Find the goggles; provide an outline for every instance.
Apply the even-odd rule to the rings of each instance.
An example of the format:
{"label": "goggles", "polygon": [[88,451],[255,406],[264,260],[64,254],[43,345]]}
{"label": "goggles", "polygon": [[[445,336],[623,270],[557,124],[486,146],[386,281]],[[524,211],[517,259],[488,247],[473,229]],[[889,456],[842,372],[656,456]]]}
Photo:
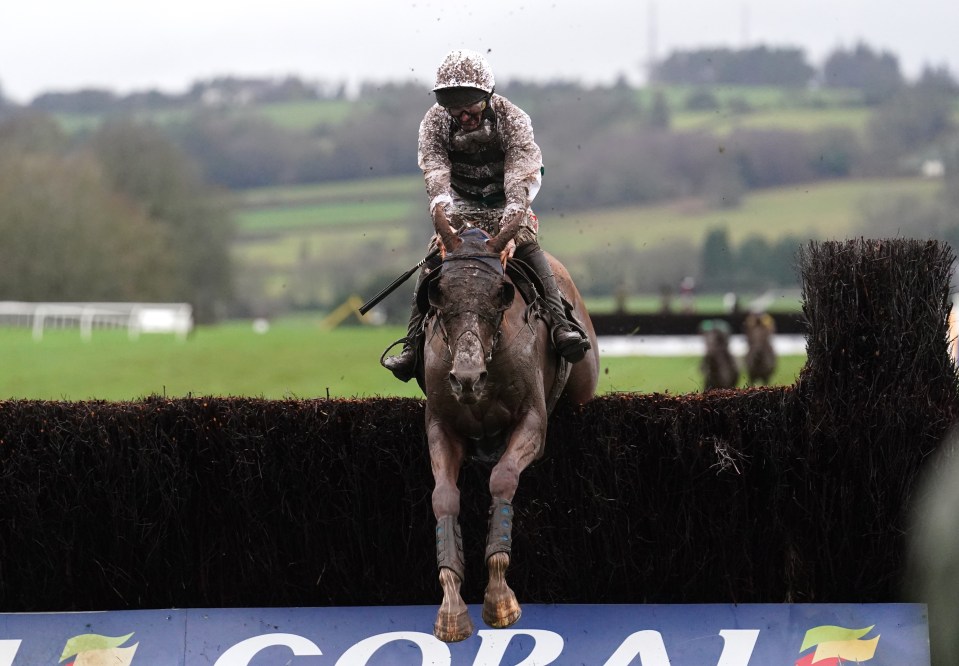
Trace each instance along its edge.
{"label": "goggles", "polygon": [[477,115],[483,112],[487,105],[487,101],[485,98],[468,106],[450,107],[446,107],[447,112],[454,118],[459,118],[464,112],[471,116]]}

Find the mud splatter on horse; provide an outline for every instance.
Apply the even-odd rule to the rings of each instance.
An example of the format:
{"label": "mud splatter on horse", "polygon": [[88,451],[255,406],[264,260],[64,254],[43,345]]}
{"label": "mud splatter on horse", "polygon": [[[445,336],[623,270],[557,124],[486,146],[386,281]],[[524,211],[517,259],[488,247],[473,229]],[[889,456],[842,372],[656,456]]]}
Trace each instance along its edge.
{"label": "mud splatter on horse", "polygon": [[584,359],[570,366],[558,357],[548,339],[548,330],[533,306],[527,306],[499,259],[506,241],[498,237],[491,240],[479,229],[470,229],[456,238],[446,236],[447,255],[428,286],[430,311],[426,325],[421,381],[426,397],[426,430],[435,483],[432,500],[436,526],[437,561],[443,597],[434,626],[435,637],[448,642],[464,640],[475,630],[460,591],[466,569],[459,521],[460,492],[456,483],[466,457],[478,457],[495,461],[488,481],[491,500],[485,556],[488,574],[482,616],[487,625],[498,628],[510,626],[520,618],[521,608],[505,577],[511,556],[513,513],[512,501],[522,472],[543,454],[549,412],[559,399],[580,405],[595,395],[599,364],[597,339],[581,297],[567,271],[555,258],[549,257],[560,288],[593,345]]}
{"label": "mud splatter on horse", "polygon": [[774,319],[767,313],[749,313],[744,321],[743,328],[747,343],[747,351],[744,359],[744,363],[748,382],[751,387],[760,384],[768,385],[777,367],[778,358],[772,343],[776,328]]}
{"label": "mud splatter on horse", "polygon": [[705,344],[705,352],[700,364],[700,369],[704,378],[704,391],[721,388],[733,388],[737,385],[740,373],[736,362],[729,349],[730,335],[731,331],[729,325],[725,320],[717,319],[710,319],[701,322],[699,329]]}

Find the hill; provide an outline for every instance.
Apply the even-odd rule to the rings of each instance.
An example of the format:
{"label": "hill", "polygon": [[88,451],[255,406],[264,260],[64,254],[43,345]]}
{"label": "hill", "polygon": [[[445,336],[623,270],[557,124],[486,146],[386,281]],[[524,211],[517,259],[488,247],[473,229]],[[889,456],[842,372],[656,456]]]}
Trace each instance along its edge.
{"label": "hill", "polygon": [[[697,274],[703,242],[712,231],[725,230],[733,250],[761,238],[772,244],[789,238],[827,240],[868,235],[860,209],[870,198],[907,195],[923,199],[933,198],[941,185],[937,180],[910,178],[831,181],[748,192],[737,209],[713,210],[696,199],[683,199],[660,204],[564,212],[549,207],[548,189],[543,191],[539,208],[541,243],[571,269],[585,294],[609,296],[609,280],[600,275],[630,262],[633,280],[665,274],[674,285],[685,275]],[[421,179],[413,176],[291,188],[262,188],[239,193],[234,197],[241,232],[233,250],[241,273],[272,276],[261,297],[306,305],[334,306],[352,292],[369,295],[421,258],[431,230],[425,214]],[[393,306],[402,311],[408,298],[403,287]]]}

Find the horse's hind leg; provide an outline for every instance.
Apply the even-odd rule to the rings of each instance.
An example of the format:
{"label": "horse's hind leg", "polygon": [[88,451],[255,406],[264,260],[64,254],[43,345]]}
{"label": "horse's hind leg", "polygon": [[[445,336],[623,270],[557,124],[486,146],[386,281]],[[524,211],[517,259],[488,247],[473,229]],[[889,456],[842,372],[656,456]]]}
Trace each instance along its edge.
{"label": "horse's hind leg", "polygon": [[521,608],[514,593],[506,582],[505,574],[509,564],[512,539],[513,512],[511,502],[505,499],[494,497],[490,510],[489,527],[486,551],[486,558],[489,578],[485,594],[482,616],[485,623],[493,628],[503,628],[513,625],[521,616]]}

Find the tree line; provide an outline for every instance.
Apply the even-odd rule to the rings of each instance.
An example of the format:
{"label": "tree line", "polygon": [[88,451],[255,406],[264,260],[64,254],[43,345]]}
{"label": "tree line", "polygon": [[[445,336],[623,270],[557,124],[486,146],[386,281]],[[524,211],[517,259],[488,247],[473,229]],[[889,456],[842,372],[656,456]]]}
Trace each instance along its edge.
{"label": "tree line", "polygon": [[[796,48],[705,49],[674,52],[654,67],[652,94],[638,91],[622,80],[608,87],[587,87],[574,82],[506,82],[499,91],[528,110],[544,153],[549,183],[562,183],[543,192],[555,207],[569,209],[650,202],[681,196],[699,196],[718,206],[735,206],[744,190],[862,174],[875,175],[897,173],[906,157],[935,143],[951,130],[954,104],[959,88],[947,68],[927,68],[916,82],[906,82],[894,55],[859,44],[852,48],[834,50],[819,70],[808,64],[804,51]],[[358,91],[346,118],[303,128],[284,126],[248,109],[273,101],[344,100],[344,86],[309,84],[298,78],[252,79],[224,77],[196,83],[183,95],[166,95],[155,91],[119,96],[100,90],[39,94],[28,109],[50,113],[99,113],[104,118],[132,117],[135,112],[179,109],[185,113],[156,125],[199,165],[206,181],[231,189],[298,184],[417,173],[415,145],[418,125],[433,96],[419,83],[364,84]],[[720,139],[709,132],[672,128],[672,117],[680,110],[709,110],[726,116],[745,117],[753,110],[746,96],[721,102],[709,87],[717,84],[774,85],[781,87],[807,87],[815,79],[821,86],[855,90],[873,115],[866,134],[837,128],[815,131],[741,128]],[[693,86],[683,98],[666,97],[660,84]]]}
{"label": "tree line", "polygon": [[[896,94],[907,83],[901,71],[898,59],[892,52],[875,49],[862,41],[850,48],[838,48],[829,53],[821,67],[817,68],[810,64],[804,51],[798,48],[758,46],[746,49],[713,48],[675,51],[652,68],[651,76],[652,82],[701,86],[716,85],[758,85],[801,88],[815,85],[827,88],[852,89],[861,92],[866,103],[873,104],[881,102]],[[926,65],[919,79],[927,82],[935,81],[953,92],[957,92],[957,82],[946,67]]]}
{"label": "tree line", "polygon": [[[500,91],[531,113],[538,141],[543,149],[549,187],[542,192],[556,208],[574,209],[650,202],[681,196],[700,196],[720,206],[733,206],[745,190],[861,174],[892,174],[903,170],[902,159],[935,143],[951,130],[955,94],[938,84],[921,81],[901,87],[895,95],[870,107],[872,119],[866,133],[838,127],[814,131],[740,128],[721,138],[706,130],[673,129],[672,116],[682,108],[715,108],[718,114],[746,116],[751,112],[746,101],[730,101],[725,108],[705,90],[693,90],[683,99],[669,101],[661,91],[645,96],[624,84],[589,89],[578,84],[511,82]],[[161,130],[200,166],[207,181],[230,189],[299,184],[416,173],[416,140],[419,122],[433,99],[420,84],[373,85],[361,91],[347,119],[306,128],[286,127],[249,111],[197,108],[182,120],[163,123]]]}
{"label": "tree line", "polygon": [[[345,119],[295,129],[246,110],[271,101],[347,100],[343,86],[311,86],[296,78],[266,80],[229,77],[196,84],[182,97],[149,91],[120,97],[103,90],[39,95],[26,109],[0,100],[0,231],[9,241],[0,252],[0,300],[185,300],[193,303],[200,318],[210,320],[236,306],[228,249],[232,226],[216,188],[237,189],[416,173],[417,127],[433,96],[421,83],[365,84],[350,98],[351,112]],[[810,67],[798,49],[707,50],[672,54],[655,69],[655,85],[639,91],[623,80],[608,86],[589,87],[573,82],[506,82],[499,91],[530,112],[546,164],[545,186],[537,201],[546,210],[569,211],[691,197],[717,208],[735,207],[748,190],[835,178],[915,173],[915,161],[935,156],[953,170],[957,85],[947,68],[927,68],[915,82],[903,79],[895,57],[861,45],[832,53],[820,71]],[[719,288],[739,288],[749,284],[794,284],[789,254],[799,245],[790,238],[774,247],[752,238],[734,251],[719,231],[700,247],[657,248],[655,254],[624,246],[618,266],[633,266],[631,275],[611,274],[609,254],[582,257],[592,293],[610,293],[626,282],[638,289],[679,281],[671,273],[693,271]],[[836,127],[814,131],[740,128],[723,135],[674,127],[673,117],[680,110],[708,110],[728,116],[752,113],[748,98],[719,99],[711,84],[809,86],[810,69],[818,85],[856,90],[871,118],[864,132]],[[96,113],[106,120],[95,129],[65,134],[50,113]],[[944,203],[923,212],[928,224],[943,229],[959,228]],[[906,203],[892,202],[863,213],[879,220],[891,210],[917,212]],[[162,122],[134,120],[144,110],[187,112]],[[668,94],[667,84],[689,86],[683,94]],[[697,256],[696,267],[675,258]],[[344,277],[347,290],[357,281]]]}
{"label": "tree line", "polygon": [[0,123],[0,237],[0,300],[55,301],[189,301],[199,322],[211,322],[224,314],[232,299],[232,269],[229,254],[233,228],[229,211],[214,194],[195,164],[156,128],[124,122],[107,123],[94,133],[80,139],[69,139],[51,118],[41,115],[17,115]]}

